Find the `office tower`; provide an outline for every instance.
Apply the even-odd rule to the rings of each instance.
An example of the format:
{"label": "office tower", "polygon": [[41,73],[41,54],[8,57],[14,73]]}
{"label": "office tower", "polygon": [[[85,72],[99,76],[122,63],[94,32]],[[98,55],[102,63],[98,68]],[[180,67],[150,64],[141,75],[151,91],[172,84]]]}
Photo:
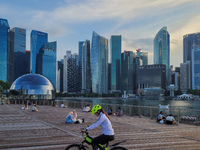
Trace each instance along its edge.
{"label": "office tower", "polygon": [[200,90],[200,45],[193,44],[191,52],[191,64],[192,68],[191,66],[192,78],[191,76],[192,88],[194,90]]}
{"label": "office tower", "polygon": [[190,85],[191,85],[190,70],[191,70],[190,67],[190,61],[186,61],[185,63],[181,63],[180,66],[180,89],[183,93],[187,93],[187,90],[191,88]]}
{"label": "office tower", "polygon": [[63,92],[63,65],[64,61],[62,58],[61,61],[57,61],[57,66],[58,64],[57,69],[57,80],[56,87],[57,85],[56,90],[59,92]]}
{"label": "office tower", "polygon": [[78,79],[79,71],[79,58],[77,54],[71,54],[71,51],[66,51],[66,56],[65,54],[64,59],[63,72],[64,70],[63,77],[63,91],[69,93],[76,93],[81,91],[79,91],[80,89],[80,85],[76,83],[80,82],[79,81]]}
{"label": "office tower", "polygon": [[187,63],[186,62],[191,60],[191,54],[192,46],[193,44],[200,45],[200,32],[198,33],[187,34],[183,36],[183,63]]}
{"label": "office tower", "polygon": [[111,88],[111,63],[108,63],[108,90],[110,94],[111,92],[110,93]]}
{"label": "office tower", "polygon": [[25,61],[26,67],[26,74],[30,73],[30,51],[28,50],[26,50],[26,63]]}
{"label": "office tower", "polygon": [[170,36],[167,30],[167,27],[164,26],[164,27],[160,29],[158,33],[156,35],[154,39],[154,64],[162,64],[166,65],[166,86],[170,85],[169,84],[169,76],[170,60]]}
{"label": "office tower", "polygon": [[90,56],[90,42],[91,41],[87,40],[83,43],[82,48],[82,74],[81,72],[82,76],[82,93],[91,93],[92,88],[91,75],[91,71]]}
{"label": "office tower", "polygon": [[79,41],[78,45],[79,51],[79,75],[80,79],[79,77],[80,85],[80,90],[82,90],[82,53],[83,45],[84,41]]}
{"label": "office tower", "polygon": [[143,94],[145,88],[153,88],[157,87],[163,89],[167,88],[166,87],[166,66],[162,64],[156,64],[152,65],[147,65],[141,66],[139,67],[137,72],[138,74],[137,79],[138,89],[138,93],[141,94],[141,93]]}
{"label": "office tower", "polygon": [[108,92],[108,39],[105,38],[99,35],[95,32],[93,31],[92,39],[91,54],[91,64],[92,82],[92,92],[95,93],[101,94],[103,93],[107,94]]}
{"label": "office tower", "polygon": [[123,51],[125,52],[121,53],[121,90],[123,94],[125,90],[127,94],[133,94],[133,66],[134,68],[133,61],[133,52],[131,51]]}
{"label": "office tower", "polygon": [[138,63],[136,63],[140,66],[144,65],[148,65],[148,52],[142,52],[142,50],[141,49],[137,49],[136,52],[136,57],[140,58],[139,59]]}
{"label": "office tower", "polygon": [[54,86],[55,89],[56,87],[56,65],[57,53],[56,55],[57,47],[57,42],[51,42],[43,44],[43,46],[39,49],[39,53],[37,54],[36,69],[36,73],[39,74],[43,75],[49,79]]}
{"label": "office tower", "polygon": [[171,76],[171,84],[173,84],[177,87],[178,87],[179,90],[180,88],[180,67],[175,67],[175,72],[174,70]]}
{"label": "office tower", "polygon": [[37,54],[38,54],[40,49],[43,45],[44,44],[48,42],[48,34],[46,33],[34,30],[32,30],[31,33],[30,41],[31,43],[31,63],[30,61],[31,65],[31,73],[36,73],[36,66]]}
{"label": "office tower", "polygon": [[12,28],[10,32],[12,32],[11,41],[12,48],[14,53],[13,68],[13,81],[15,80],[19,77],[25,74],[26,74],[26,29],[20,28],[14,27],[16,28]]}
{"label": "office tower", "polygon": [[121,69],[121,35],[112,35],[110,39],[110,52],[111,60],[110,58],[111,62],[111,90],[120,90],[121,88],[120,89]]}
{"label": "office tower", "polygon": [[0,80],[3,80],[5,83],[5,81],[9,81],[10,75],[9,69],[10,71],[9,65],[9,61],[10,49],[9,45],[10,47],[9,40],[9,34],[10,28],[7,20],[5,19],[0,18],[0,69],[1,67],[0,72]]}

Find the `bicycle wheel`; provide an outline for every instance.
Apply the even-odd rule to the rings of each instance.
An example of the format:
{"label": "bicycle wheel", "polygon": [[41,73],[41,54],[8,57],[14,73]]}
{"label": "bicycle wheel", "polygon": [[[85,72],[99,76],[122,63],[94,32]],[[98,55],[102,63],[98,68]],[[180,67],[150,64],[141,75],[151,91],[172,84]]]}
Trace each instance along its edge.
{"label": "bicycle wheel", "polygon": [[68,146],[65,150],[88,150],[90,149],[86,146],[79,144],[72,144]]}
{"label": "bicycle wheel", "polygon": [[110,149],[111,150],[129,150],[123,147],[117,146]]}

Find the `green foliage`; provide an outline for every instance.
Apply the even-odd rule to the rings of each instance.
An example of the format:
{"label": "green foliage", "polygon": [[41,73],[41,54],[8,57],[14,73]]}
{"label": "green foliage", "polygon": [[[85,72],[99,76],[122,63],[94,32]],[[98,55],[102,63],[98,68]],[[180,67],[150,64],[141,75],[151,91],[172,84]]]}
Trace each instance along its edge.
{"label": "green foliage", "polygon": [[2,90],[6,90],[10,89],[11,84],[7,81],[5,82],[2,80],[0,80],[0,86],[4,89]]}
{"label": "green foliage", "polygon": [[200,97],[200,90],[194,90],[188,89],[187,92],[189,94],[199,95]]}

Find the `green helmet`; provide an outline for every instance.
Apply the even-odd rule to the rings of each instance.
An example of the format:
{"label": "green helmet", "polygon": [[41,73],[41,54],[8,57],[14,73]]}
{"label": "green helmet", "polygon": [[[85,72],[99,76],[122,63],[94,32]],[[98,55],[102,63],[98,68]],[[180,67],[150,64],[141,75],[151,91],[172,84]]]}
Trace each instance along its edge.
{"label": "green helmet", "polygon": [[101,110],[101,106],[97,104],[98,105],[93,106],[92,111],[92,115],[98,111],[99,110]]}

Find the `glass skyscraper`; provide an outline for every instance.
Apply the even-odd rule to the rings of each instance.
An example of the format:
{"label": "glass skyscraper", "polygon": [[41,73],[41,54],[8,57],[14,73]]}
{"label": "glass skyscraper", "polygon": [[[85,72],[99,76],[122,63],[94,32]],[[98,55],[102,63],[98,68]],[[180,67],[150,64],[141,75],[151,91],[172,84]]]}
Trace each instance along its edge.
{"label": "glass skyscraper", "polygon": [[80,90],[82,90],[82,55],[83,45],[84,41],[79,41],[78,45],[79,51],[79,80],[80,86]]}
{"label": "glass skyscraper", "polygon": [[111,90],[120,90],[121,88],[120,84],[121,80],[121,35],[112,35],[110,39],[110,54],[111,60],[110,58],[111,62]]}
{"label": "glass skyscraper", "polygon": [[7,77],[9,69],[8,68],[8,44],[9,46],[8,41],[8,33],[10,28],[9,27],[8,21],[5,19],[1,19],[0,17],[0,80],[7,81],[8,81],[8,75]]}
{"label": "glass skyscraper", "polygon": [[133,52],[131,51],[123,51],[125,52],[121,53],[121,89],[123,94],[125,90],[127,94],[133,94],[133,77],[134,79],[133,71],[134,67],[133,60]]}
{"label": "glass skyscraper", "polygon": [[148,52],[142,52],[141,49],[137,49],[139,50],[136,50],[136,57],[140,58],[139,59],[139,62],[137,64],[140,66],[144,65],[148,65]]}
{"label": "glass skyscraper", "polygon": [[43,45],[44,44],[48,42],[48,34],[46,33],[34,30],[32,30],[30,40],[31,38],[31,63],[30,61],[31,65],[31,71],[32,73],[36,73],[36,59],[37,55],[39,52],[39,50]]}
{"label": "glass skyscraper", "polygon": [[170,60],[170,36],[167,30],[167,27],[164,26],[164,27],[160,29],[158,33],[156,35],[154,39],[154,64],[162,64],[166,65],[166,86],[170,85],[169,84],[169,76]]}
{"label": "glass skyscraper", "polygon": [[13,81],[17,79],[19,77],[25,74],[26,74],[26,29],[18,28],[16,27],[11,29],[12,35],[12,41],[11,39],[12,46],[14,53],[13,70],[13,79],[14,77]]}
{"label": "glass skyscraper", "polygon": [[90,42],[91,41],[87,40],[83,43],[82,50],[82,93],[91,93],[92,84],[91,81],[91,71],[90,56]]}
{"label": "glass skyscraper", "polygon": [[191,54],[192,46],[193,44],[200,45],[200,32],[198,33],[187,34],[183,36],[183,62],[186,63],[186,61],[190,61],[191,59]]}
{"label": "glass skyscraper", "polygon": [[41,74],[48,78],[51,81],[55,88],[56,88],[56,65],[57,53],[56,55],[57,47],[57,42],[51,42],[49,43],[45,43],[40,49],[38,54],[37,55],[36,72],[37,74]]}
{"label": "glass skyscraper", "polygon": [[192,89],[195,90],[200,90],[200,45],[195,45],[194,43],[191,53],[191,61],[192,69],[191,67],[192,73]]}
{"label": "glass skyscraper", "polygon": [[105,38],[99,35],[95,32],[93,31],[92,39],[91,52],[91,64],[92,82],[92,92],[95,93],[101,94],[103,93],[107,94],[108,92],[108,39]]}

